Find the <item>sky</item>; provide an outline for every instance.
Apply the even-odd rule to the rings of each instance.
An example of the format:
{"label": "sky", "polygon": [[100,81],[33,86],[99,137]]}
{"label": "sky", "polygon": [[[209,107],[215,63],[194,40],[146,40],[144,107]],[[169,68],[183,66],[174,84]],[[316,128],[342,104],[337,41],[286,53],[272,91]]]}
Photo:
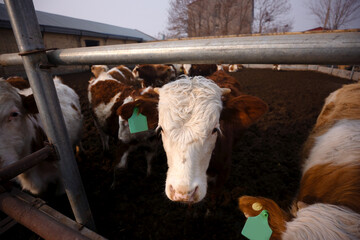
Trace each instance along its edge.
{"label": "sky", "polygon": [[[127,28],[136,29],[154,37],[160,37],[159,33],[166,29],[169,5],[169,0],[105,0],[101,1],[97,0],[33,0],[36,11],[37,10],[61,15],[99,22],[123,27]],[[289,18],[293,19],[293,32],[308,30],[319,26],[308,11],[305,4],[306,0],[290,0],[292,8]],[[347,28],[360,28],[360,19],[352,24]]]}

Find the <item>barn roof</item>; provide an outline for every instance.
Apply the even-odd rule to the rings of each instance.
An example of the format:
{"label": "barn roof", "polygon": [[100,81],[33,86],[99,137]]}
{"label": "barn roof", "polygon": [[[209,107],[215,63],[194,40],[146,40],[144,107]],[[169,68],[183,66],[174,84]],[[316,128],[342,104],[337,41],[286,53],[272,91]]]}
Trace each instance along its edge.
{"label": "barn roof", "polygon": [[[46,13],[47,12],[36,11],[37,16],[41,31],[47,32],[78,35],[84,36],[103,37],[118,39],[133,40],[139,42],[156,40],[156,39],[138,30],[121,27],[116,26],[92,21],[80,19],[54,14]],[[11,28],[8,14],[4,4],[0,3],[0,28]]]}
{"label": "barn roof", "polygon": [[321,27],[318,27],[311,29],[305,31],[320,31],[329,30],[331,29]]}

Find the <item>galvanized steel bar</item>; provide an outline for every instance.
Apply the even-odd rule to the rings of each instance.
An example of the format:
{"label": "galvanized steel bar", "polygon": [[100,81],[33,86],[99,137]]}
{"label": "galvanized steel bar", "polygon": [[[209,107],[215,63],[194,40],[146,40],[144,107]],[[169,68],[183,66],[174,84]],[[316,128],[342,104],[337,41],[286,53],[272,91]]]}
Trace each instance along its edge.
{"label": "galvanized steel bar", "polygon": [[40,211],[50,216],[60,223],[78,232],[82,235],[90,239],[95,240],[106,240],[106,238],[100,235],[78,223],[47,205],[46,202],[41,199],[37,198],[34,197],[22,191],[21,191],[17,188],[12,188],[10,192],[11,195],[19,199],[20,200],[30,204],[36,207]]}
{"label": "galvanized steel bar", "polygon": [[23,64],[21,56],[16,53],[8,53],[6,54],[1,54],[0,57],[0,65],[3,66],[21,65]]}
{"label": "galvanized steel bar", "polygon": [[[53,148],[49,145],[46,145],[45,147],[33,153],[14,163],[0,169],[0,183],[7,181],[13,178],[29,169],[38,164],[46,159],[51,155],[55,153]],[[57,159],[53,159],[51,160],[55,160]]]}
{"label": "galvanized steel bar", "polygon": [[[37,234],[44,239],[55,240],[72,239],[87,240],[89,239],[78,232],[58,222],[53,218],[39,210],[35,207],[13,196],[7,192],[2,192],[0,195],[0,210],[18,222]],[[0,190],[3,191],[4,189],[0,186]]]}
{"label": "galvanized steel bar", "polygon": [[48,62],[45,52],[42,52],[44,46],[33,4],[31,0],[14,1],[10,0],[5,0],[5,4],[10,18],[12,27],[18,46],[20,52],[23,53],[22,58],[25,69],[32,89],[34,93],[35,100],[49,140],[54,146],[59,159],[59,168],[62,176],[62,180],[74,214],[76,221],[92,229],[95,228],[94,223],[85,192],[83,187],[73,151],[68,135],[53,81],[50,72],[40,69],[40,65],[47,66]]}
{"label": "galvanized steel bar", "polygon": [[[183,40],[163,41],[133,44],[126,44],[106,46],[55,50],[47,53],[50,62],[57,65],[106,64],[129,64],[152,63],[232,63],[255,64],[313,64],[328,65],[347,64],[351,65],[360,63],[360,33],[357,29],[352,31],[337,31],[321,33],[306,33],[270,35],[254,35],[235,37],[213,38]],[[16,56],[9,54],[0,55],[0,64],[5,65],[20,63]]]}

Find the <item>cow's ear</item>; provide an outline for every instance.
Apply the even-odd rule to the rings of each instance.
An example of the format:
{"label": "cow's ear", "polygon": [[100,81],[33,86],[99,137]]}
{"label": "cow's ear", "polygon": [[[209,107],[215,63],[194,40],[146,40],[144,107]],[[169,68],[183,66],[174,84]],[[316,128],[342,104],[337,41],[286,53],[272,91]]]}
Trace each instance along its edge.
{"label": "cow's ear", "polygon": [[252,96],[248,95],[242,95],[237,97],[231,98],[224,102],[224,108],[221,114],[221,120],[229,121],[247,128],[257,121],[266,113],[268,109],[268,105],[263,101],[257,97]]}
{"label": "cow's ear", "polygon": [[40,113],[39,112],[33,94],[26,96],[20,94],[22,100],[22,104],[25,109],[26,109],[27,113],[32,114]]}
{"label": "cow's ear", "polygon": [[138,112],[147,117],[147,120],[149,129],[154,129],[157,127],[158,123],[158,108],[157,110],[158,100],[156,99],[140,99],[133,102],[131,102],[124,104],[117,109],[117,115],[121,116],[124,120],[128,121],[128,120],[132,115],[134,112],[135,107],[139,108],[138,109]]}
{"label": "cow's ear", "polygon": [[119,116],[123,119],[127,121],[131,117],[135,107],[135,102],[130,102],[125,104],[124,104],[119,107],[118,106],[117,112],[116,112],[118,116]]}

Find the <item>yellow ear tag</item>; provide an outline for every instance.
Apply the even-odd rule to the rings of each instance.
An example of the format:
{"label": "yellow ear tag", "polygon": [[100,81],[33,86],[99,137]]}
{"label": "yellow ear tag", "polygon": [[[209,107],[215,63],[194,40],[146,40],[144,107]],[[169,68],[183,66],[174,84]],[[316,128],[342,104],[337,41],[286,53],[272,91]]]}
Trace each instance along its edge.
{"label": "yellow ear tag", "polygon": [[135,133],[145,131],[149,130],[148,129],[147,117],[138,112],[138,108],[136,107],[135,107],[132,115],[128,120],[129,125],[130,133]]}
{"label": "yellow ear tag", "polygon": [[262,204],[258,202],[256,202],[252,204],[252,209],[256,211],[260,211],[262,208]]}

